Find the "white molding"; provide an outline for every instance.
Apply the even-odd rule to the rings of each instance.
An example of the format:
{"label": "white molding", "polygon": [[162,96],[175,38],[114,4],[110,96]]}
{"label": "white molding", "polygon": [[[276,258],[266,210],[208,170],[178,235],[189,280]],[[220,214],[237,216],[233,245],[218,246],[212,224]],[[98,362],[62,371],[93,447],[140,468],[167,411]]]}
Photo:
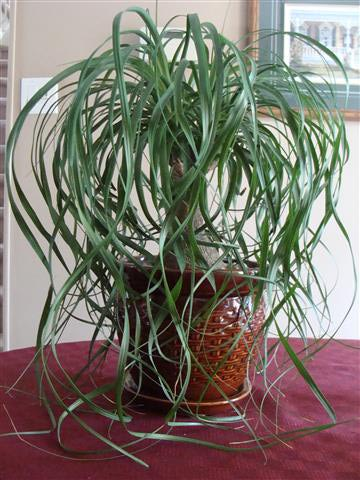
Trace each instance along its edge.
{"label": "white molding", "polygon": [[[3,347],[5,351],[10,349],[11,341],[11,330],[10,293],[10,271],[11,257],[12,253],[10,248],[11,242],[11,212],[7,194],[7,189],[5,184],[4,187],[4,236],[3,241],[4,245],[3,268],[3,322]],[[10,4],[10,30],[9,43],[8,66],[7,95],[6,122],[6,134],[8,134],[13,124],[14,118],[15,74],[16,30],[16,17],[18,0],[13,0]]]}

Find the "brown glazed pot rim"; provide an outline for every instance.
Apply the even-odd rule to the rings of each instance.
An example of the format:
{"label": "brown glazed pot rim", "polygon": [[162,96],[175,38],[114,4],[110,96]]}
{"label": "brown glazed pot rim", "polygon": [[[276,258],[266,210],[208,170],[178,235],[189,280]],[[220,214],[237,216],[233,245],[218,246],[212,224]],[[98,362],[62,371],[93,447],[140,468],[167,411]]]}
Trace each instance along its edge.
{"label": "brown glazed pot rim", "polygon": [[[246,277],[245,279],[243,270],[233,268],[231,269],[217,269],[212,272],[215,280],[216,291],[221,289],[224,295],[236,297],[245,296],[255,287],[258,280]],[[170,288],[174,288],[181,275],[183,279],[183,284],[181,289],[180,296],[188,296],[191,292],[191,276],[194,274],[192,269],[185,268],[184,272],[181,274],[179,269],[167,265],[165,269],[166,275],[166,279]],[[143,294],[147,291],[149,282],[148,277],[134,263],[127,261],[123,261],[125,273],[129,276],[130,286],[136,291]],[[206,298],[214,296],[214,288],[208,279],[205,279],[196,290],[195,297],[202,297]],[[138,260],[144,270],[150,272],[153,267],[150,263],[145,261],[140,257]],[[246,275],[252,276],[257,274],[257,269],[249,264],[249,270]],[[201,280],[204,271],[200,270],[195,270],[195,281]]]}

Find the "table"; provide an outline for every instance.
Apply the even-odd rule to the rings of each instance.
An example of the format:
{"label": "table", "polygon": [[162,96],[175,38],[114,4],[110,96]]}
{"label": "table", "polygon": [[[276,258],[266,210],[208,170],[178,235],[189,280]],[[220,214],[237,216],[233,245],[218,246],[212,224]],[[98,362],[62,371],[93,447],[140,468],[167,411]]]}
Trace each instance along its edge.
{"label": "table", "polygon": [[[279,445],[265,451],[266,458],[260,450],[243,454],[224,452],[184,443],[160,442],[138,454],[151,467],[145,468],[124,457],[99,461],[63,458],[70,455],[57,446],[55,433],[45,434],[0,437],[0,480],[46,479],[59,480],[65,479],[90,480],[120,479],[143,480],[226,480],[230,479],[253,480],[353,480],[360,479],[360,458],[359,454],[360,436],[359,422],[352,421],[297,440],[288,445]],[[4,388],[12,385],[30,361],[34,353],[33,348],[0,353],[0,432],[45,430],[49,428],[49,418],[35,395],[36,390],[33,368],[29,367],[9,395]],[[338,421],[360,417],[359,359],[360,342],[346,340],[347,348],[337,341],[332,341],[316,357],[309,367],[311,374],[337,412]],[[300,425],[299,419],[304,418],[309,425],[316,417],[325,423],[327,419],[320,405],[299,375],[293,372],[283,387],[289,407],[281,415],[281,424],[295,428]],[[87,342],[59,344],[59,350],[70,369],[76,370],[83,360],[87,351]],[[87,445],[87,436],[69,423],[64,435],[68,444]],[[221,430],[197,427],[202,429],[202,439],[213,441],[227,441],[226,433]],[[142,413],[137,428],[144,429],[159,422],[159,413]],[[300,347],[299,340],[292,339],[291,344],[295,349]]]}

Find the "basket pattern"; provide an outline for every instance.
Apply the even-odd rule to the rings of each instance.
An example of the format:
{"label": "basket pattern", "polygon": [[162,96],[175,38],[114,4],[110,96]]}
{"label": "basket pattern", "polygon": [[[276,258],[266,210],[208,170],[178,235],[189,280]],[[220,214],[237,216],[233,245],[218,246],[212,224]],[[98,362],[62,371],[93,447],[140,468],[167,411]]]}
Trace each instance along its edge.
{"label": "basket pattern", "polygon": [[[185,309],[184,326],[188,330],[187,343],[193,355],[192,359],[190,380],[186,391],[186,399],[191,402],[200,399],[204,401],[222,399],[222,392],[229,396],[233,396],[241,390],[246,378],[249,359],[255,338],[259,333],[265,317],[265,307],[263,299],[254,313],[252,295],[238,297],[227,297],[209,313],[205,313],[209,298],[194,298],[191,319],[189,319],[189,312]],[[174,325],[169,319],[165,319],[159,331],[158,338],[161,349],[167,360],[162,357],[157,351],[153,351],[152,359],[155,363],[157,369],[175,392],[179,390],[181,379],[185,377],[180,366],[182,358],[183,347]],[[134,305],[141,319],[142,325],[142,357],[145,362],[150,362],[147,351],[147,340],[150,328],[145,300],[139,300]],[[163,394],[153,373],[144,367],[141,388],[144,393],[149,393],[159,395]],[[156,311],[156,305],[161,305],[164,299],[158,295],[154,295],[152,299],[152,311]],[[178,311],[183,312],[187,297],[180,297],[177,302]],[[212,376],[213,382],[209,382],[208,375]],[[137,374],[133,372],[134,378],[137,382]]]}

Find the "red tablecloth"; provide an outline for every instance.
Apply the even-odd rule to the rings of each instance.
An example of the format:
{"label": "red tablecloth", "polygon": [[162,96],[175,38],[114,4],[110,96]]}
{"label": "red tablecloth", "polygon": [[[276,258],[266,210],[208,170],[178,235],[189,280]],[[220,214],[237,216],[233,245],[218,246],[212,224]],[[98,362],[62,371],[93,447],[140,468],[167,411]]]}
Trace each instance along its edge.
{"label": "red tablecloth", "polygon": [[[81,480],[100,479],[209,480],[251,479],[272,480],[360,480],[360,435],[359,422],[353,421],[297,440],[287,445],[279,445],[265,451],[266,459],[263,452],[257,451],[243,454],[223,452],[183,443],[163,442],[154,444],[137,455],[151,466],[147,469],[124,457],[98,461],[65,458],[68,454],[57,445],[55,433],[45,434],[0,437],[0,480],[44,479],[51,480],[74,479]],[[0,433],[12,431],[38,431],[48,429],[50,425],[47,414],[36,399],[34,373],[31,366],[9,395],[6,390],[19,376],[32,357],[33,348],[0,353]],[[360,416],[359,359],[360,342],[347,341],[354,348],[347,348],[333,340],[310,364],[311,373],[326,396],[336,410],[338,421]],[[309,389],[297,374],[293,371],[282,384],[282,390],[286,395],[286,405],[279,413],[280,424],[288,428],[297,428],[311,425],[314,420],[327,421],[327,417]],[[59,345],[59,351],[70,370],[74,372],[82,363],[87,350],[86,342]],[[76,448],[91,445],[92,440],[82,431],[70,422],[64,426],[64,440],[68,446]],[[225,443],[232,439],[228,431],[199,427],[191,427],[188,431],[182,430],[188,435],[197,434],[201,428],[201,438],[208,441]],[[161,424],[161,417],[155,413],[143,413],[135,426],[137,430],[147,431]],[[109,423],[90,419],[90,423],[106,434]],[[299,348],[299,341],[292,340],[293,348]]]}

